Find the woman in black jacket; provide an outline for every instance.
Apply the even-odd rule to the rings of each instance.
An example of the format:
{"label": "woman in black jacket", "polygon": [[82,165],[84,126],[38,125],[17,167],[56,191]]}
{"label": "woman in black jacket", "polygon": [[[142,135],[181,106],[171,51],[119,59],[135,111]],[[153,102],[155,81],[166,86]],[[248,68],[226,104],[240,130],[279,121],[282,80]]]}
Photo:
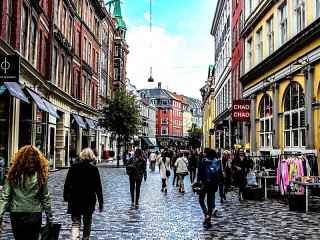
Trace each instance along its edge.
{"label": "woman in black jacket", "polygon": [[81,161],[72,165],[68,172],[65,183],[64,188],[64,194],[63,192],[64,201],[68,202],[68,208],[67,213],[71,214],[72,224],[71,235],[71,239],[80,239],[80,235],[81,215],[83,218],[83,239],[89,239],[91,230],[92,219],[92,215],[95,210],[96,198],[98,198],[99,204],[99,211],[101,212],[103,209],[103,198],[101,182],[99,171],[97,167],[91,163],[97,159],[90,148],[86,148],[80,153],[79,157]]}
{"label": "woman in black jacket", "polygon": [[[139,205],[140,190],[143,177],[145,182],[147,178],[146,164],[146,160],[142,157],[143,153],[144,152],[140,149],[136,149],[134,156],[129,159],[126,166],[127,172],[130,165],[134,165],[134,171],[132,175],[129,175],[130,189],[132,207],[135,204],[137,208]],[[136,189],[136,197],[134,200],[134,191]]]}
{"label": "woman in black jacket", "polygon": [[240,201],[243,200],[243,192],[246,186],[247,182],[246,178],[246,174],[249,172],[249,168],[253,166],[250,165],[250,162],[246,156],[243,148],[240,148],[236,154],[236,155],[233,161],[232,162],[232,166],[234,174],[234,181],[236,188],[237,186],[239,190],[238,193],[238,197]]}

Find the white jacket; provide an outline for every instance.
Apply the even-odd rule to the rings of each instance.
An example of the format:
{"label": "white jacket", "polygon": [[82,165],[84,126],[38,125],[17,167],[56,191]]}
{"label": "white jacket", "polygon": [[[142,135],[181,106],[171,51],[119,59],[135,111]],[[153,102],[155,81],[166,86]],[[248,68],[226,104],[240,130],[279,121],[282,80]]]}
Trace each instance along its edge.
{"label": "white jacket", "polygon": [[165,165],[162,159],[162,156],[159,156],[157,159],[157,164],[159,164],[160,168],[160,178],[163,179],[167,179],[166,172],[166,170],[170,170],[170,159],[171,158],[167,157],[166,156]]}
{"label": "white jacket", "polygon": [[176,173],[188,172],[188,160],[184,157],[179,158],[181,157],[179,157],[176,161],[174,165],[175,165],[177,169],[176,168]]}

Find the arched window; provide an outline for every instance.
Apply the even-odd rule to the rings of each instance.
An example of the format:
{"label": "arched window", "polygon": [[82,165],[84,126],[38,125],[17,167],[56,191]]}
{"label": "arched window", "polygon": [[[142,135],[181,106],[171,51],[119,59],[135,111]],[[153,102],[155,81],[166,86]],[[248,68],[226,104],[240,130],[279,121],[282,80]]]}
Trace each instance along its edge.
{"label": "arched window", "polygon": [[306,131],[305,112],[305,98],[303,89],[298,82],[294,82],[289,85],[286,91],[284,101],[284,146],[287,148],[298,148],[305,147],[305,135]]}
{"label": "arched window", "polygon": [[272,106],[272,100],[270,96],[271,95],[265,94],[262,98],[260,104],[260,131],[260,148],[271,148],[272,146],[272,138],[273,130],[272,117],[273,119],[272,113],[273,115]]}

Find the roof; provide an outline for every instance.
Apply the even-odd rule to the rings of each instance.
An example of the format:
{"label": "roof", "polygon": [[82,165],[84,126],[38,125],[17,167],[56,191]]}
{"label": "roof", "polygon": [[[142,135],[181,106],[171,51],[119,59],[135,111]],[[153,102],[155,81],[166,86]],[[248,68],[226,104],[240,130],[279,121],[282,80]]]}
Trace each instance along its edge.
{"label": "roof", "polygon": [[189,104],[191,108],[194,108],[201,109],[201,102],[200,100],[185,96],[186,95],[181,95]]}
{"label": "roof", "polygon": [[116,0],[114,9],[113,13],[114,17],[116,17],[117,20],[120,27],[124,29],[128,29],[126,27],[126,25],[122,17],[120,2],[120,0]]}
{"label": "roof", "polygon": [[167,93],[162,90],[164,89],[159,88],[156,88],[152,89],[142,89],[141,91],[147,92],[146,93],[146,94],[149,98],[158,99],[171,99],[171,98]]}
{"label": "roof", "polygon": [[189,104],[183,97],[179,95],[175,92],[173,92],[172,95],[177,98],[183,103],[181,104],[189,105]]}

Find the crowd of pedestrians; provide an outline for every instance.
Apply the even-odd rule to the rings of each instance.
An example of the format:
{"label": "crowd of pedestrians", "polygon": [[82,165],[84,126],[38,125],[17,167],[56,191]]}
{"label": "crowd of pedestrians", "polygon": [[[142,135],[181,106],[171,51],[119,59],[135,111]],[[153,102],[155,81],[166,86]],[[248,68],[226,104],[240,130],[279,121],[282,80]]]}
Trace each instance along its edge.
{"label": "crowd of pedestrians", "polygon": [[[238,149],[233,160],[231,160],[229,151],[224,150],[221,160],[213,149],[206,148],[201,152],[192,149],[186,150],[173,150],[165,149],[161,152],[155,151],[146,152],[140,149],[133,150],[129,149],[124,152],[123,160],[129,177],[129,188],[132,206],[139,207],[141,183],[147,180],[147,165],[149,161],[150,172],[156,172],[156,165],[158,165],[161,182],[161,191],[168,194],[167,180],[172,176],[172,185],[178,187],[180,194],[184,193],[186,189],[184,178],[189,175],[191,184],[201,186],[197,192],[199,196],[199,204],[204,216],[203,225],[212,226],[211,218],[217,214],[215,195],[219,189],[220,202],[227,200],[227,194],[234,178],[234,184],[238,189],[239,200],[243,200],[243,192],[246,185],[246,174],[250,167],[250,162],[245,155],[244,149]],[[53,227],[50,195],[47,186],[49,166],[49,162],[36,147],[30,145],[21,148],[14,156],[11,163],[0,201],[0,233],[3,226],[1,221],[5,211],[9,211],[14,239],[38,239],[39,231],[42,221],[42,211],[46,212],[47,226]],[[104,206],[103,193],[99,171],[95,165],[96,157],[94,153],[90,148],[86,148],[80,153],[78,162],[71,165],[66,177],[63,194],[64,201],[68,204],[67,213],[71,214],[71,239],[80,239],[81,220],[83,224],[83,230],[82,239],[90,239],[92,216],[95,210],[96,201],[98,200],[98,210],[103,212]]]}

